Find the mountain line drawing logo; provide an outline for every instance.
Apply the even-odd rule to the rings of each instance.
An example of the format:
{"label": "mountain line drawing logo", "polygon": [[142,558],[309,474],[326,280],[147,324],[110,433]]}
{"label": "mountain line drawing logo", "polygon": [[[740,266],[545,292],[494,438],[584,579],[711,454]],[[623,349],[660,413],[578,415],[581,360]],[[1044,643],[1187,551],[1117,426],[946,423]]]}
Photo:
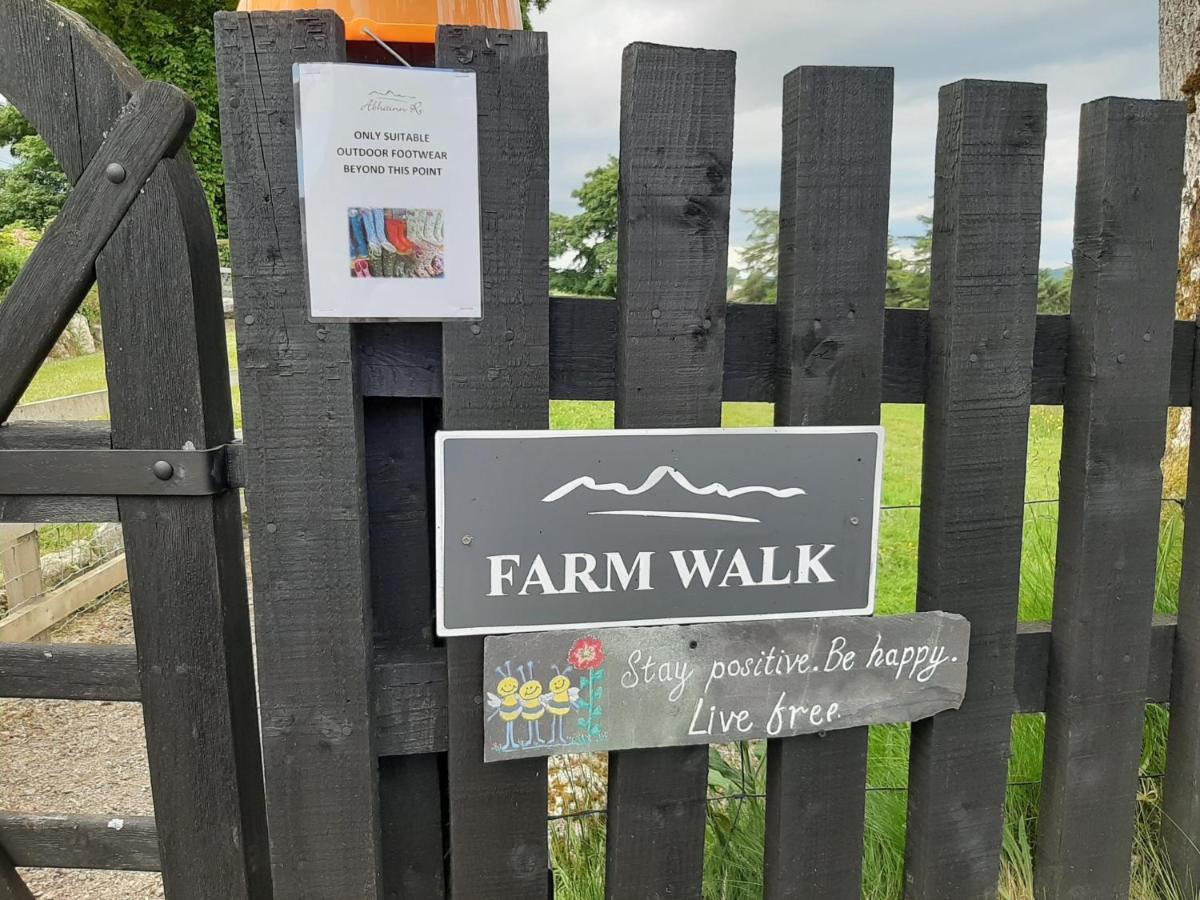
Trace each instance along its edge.
{"label": "mountain line drawing logo", "polygon": [[423,102],[416,97],[399,93],[389,90],[373,90],[368,93],[368,98],[360,109],[365,112],[385,112],[412,113],[419,116],[423,113]]}
{"label": "mountain line drawing logo", "polygon": [[[725,499],[732,499],[749,494],[760,493],[783,499],[804,495],[806,491],[799,487],[778,488],[761,485],[752,485],[730,488],[719,482],[696,487],[682,472],[670,465],[660,465],[654,469],[640,485],[632,488],[621,482],[598,483],[591,475],[580,476],[563,484],[542,498],[543,503],[553,503],[580,489],[596,492],[610,492],[625,496],[635,496],[647,493],[667,478],[684,490],[697,496],[718,496]],[[760,519],[748,516],[710,512],[642,509],[590,510],[587,515],[698,519],[727,522],[750,523],[761,523]]]}

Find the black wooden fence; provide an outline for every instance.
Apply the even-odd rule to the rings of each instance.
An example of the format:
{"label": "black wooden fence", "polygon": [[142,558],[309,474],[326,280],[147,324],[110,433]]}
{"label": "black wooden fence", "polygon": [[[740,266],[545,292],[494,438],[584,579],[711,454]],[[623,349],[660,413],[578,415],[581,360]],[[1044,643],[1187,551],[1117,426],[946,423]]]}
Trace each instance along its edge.
{"label": "black wooden fence", "polygon": [[[1151,622],[1166,407],[1191,404],[1195,326],[1172,321],[1184,110],[1178,104],[1108,98],[1085,106],[1082,119],[1073,317],[1037,317],[1036,300],[1046,102],[1043,85],[966,81],[942,89],[938,132],[931,311],[884,311],[893,73],[886,69],[801,67],[785,78],[778,307],[725,305],[735,61],[733,53],[636,44],[624,50],[621,120],[619,300],[547,298],[547,45],[545,35],[447,27],[438,31],[438,65],[474,68],[479,80],[485,315],[480,323],[339,326],[306,322],[289,73],[293,62],[345,59],[341,25],[331,14],[218,15],[217,38],[245,407],[268,801],[276,886],[285,896],[532,897],[546,896],[545,770],[541,760],[481,764],[481,640],[436,641],[431,632],[429,439],[436,428],[545,428],[550,398],[615,399],[617,427],[719,425],[722,400],[775,401],[778,424],[877,423],[881,402],[926,403],[918,608],[963,612],[974,626],[968,696],[964,707],[913,729],[906,889],[911,897],[980,898],[996,894],[1012,713],[1046,709],[1049,716],[1037,888],[1045,897],[1126,896],[1143,703],[1175,696],[1166,837],[1181,873],[1200,870],[1198,605],[1194,537],[1187,547],[1181,620]],[[774,740],[768,746],[766,897],[857,897],[861,891],[866,731]],[[701,894],[707,758],[704,747],[616,752],[610,762],[606,883],[610,897],[697,897]],[[1029,404],[1065,403],[1062,507],[1054,629],[1016,624]]]}
{"label": "black wooden fence", "polygon": [[[941,90],[937,146],[931,310],[884,310],[892,90],[890,69],[801,67],[784,80],[779,303],[774,308],[725,304],[734,87],[733,53],[636,44],[625,50],[622,87],[619,300],[547,298],[548,49],[545,35],[443,26],[436,61],[478,72],[485,314],[479,323],[350,326],[307,321],[299,218],[291,65],[346,58],[343,24],[331,12],[218,14],[216,33],[246,442],[226,449],[227,487],[245,487],[251,519],[259,699],[273,895],[282,898],[545,898],[548,894],[544,761],[482,764],[481,640],[437,640],[432,631],[430,440],[436,428],[547,428],[549,399],[615,399],[619,427],[719,425],[722,400],[774,401],[779,424],[875,423],[882,402],[926,404],[918,608],[960,611],[973,623],[968,696],[961,710],[920,723],[912,732],[906,891],[914,899],[996,896],[1012,713],[1046,711],[1047,744],[1036,876],[1039,897],[1127,897],[1143,704],[1173,701],[1163,833],[1180,879],[1200,879],[1200,505],[1188,506],[1179,619],[1151,619],[1166,407],[1194,405],[1196,326],[1173,320],[1184,106],[1110,98],[1083,107],[1071,318],[1035,315],[1046,94],[1041,85],[964,80]],[[0,897],[20,895],[4,864],[164,868],[169,897],[270,897],[252,865],[261,834],[256,759],[245,745],[249,656],[242,627],[236,511],[225,495],[118,500],[130,545],[139,655],[97,652],[39,669],[31,648],[0,648],[0,695],[141,698],[147,705],[157,816],[121,833],[79,819],[57,829],[0,813]],[[203,293],[176,267],[212,254],[203,241],[148,256],[123,239],[97,271],[135,293],[105,307],[133,349],[115,363],[113,447],[215,446],[229,440],[226,407],[197,405],[166,360],[180,331],[163,297],[196,311],[182,344],[199,359],[203,397],[219,388],[216,265],[201,261]],[[764,896],[854,898],[861,892],[867,733],[858,729],[769,742]],[[605,887],[611,898],[699,898],[702,888],[707,750],[678,748],[612,754]],[[1016,623],[1028,417],[1030,403],[1065,405],[1054,627]],[[46,94],[21,94],[21,84],[53,84],[64,57],[28,52],[58,39],[41,0],[0,0],[17,17],[21,66],[0,84],[45,133],[57,127]],[[6,519],[112,516],[111,499],[0,496]],[[127,431],[146,407],[174,417],[216,409],[198,431]],[[11,450],[48,446],[44,428],[0,429],[0,476]],[[223,868],[233,799],[247,835],[241,867]],[[162,176],[195,205],[194,175],[176,158]],[[169,674],[196,661],[213,673],[202,685]],[[108,439],[54,431],[55,447]],[[197,736],[180,730],[202,714],[214,716]],[[80,150],[47,134],[61,159]],[[145,271],[170,260],[164,282]],[[5,354],[19,342],[0,331]]]}

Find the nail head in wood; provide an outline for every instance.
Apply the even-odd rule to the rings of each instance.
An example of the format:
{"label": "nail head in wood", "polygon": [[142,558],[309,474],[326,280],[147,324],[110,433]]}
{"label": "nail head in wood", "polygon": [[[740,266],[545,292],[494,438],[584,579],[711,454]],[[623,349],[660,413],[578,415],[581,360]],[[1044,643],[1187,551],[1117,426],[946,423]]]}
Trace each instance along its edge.
{"label": "nail head in wood", "polygon": [[124,182],[127,176],[125,167],[118,163],[114,162],[108,164],[105,170],[105,176],[112,184],[119,184]]}

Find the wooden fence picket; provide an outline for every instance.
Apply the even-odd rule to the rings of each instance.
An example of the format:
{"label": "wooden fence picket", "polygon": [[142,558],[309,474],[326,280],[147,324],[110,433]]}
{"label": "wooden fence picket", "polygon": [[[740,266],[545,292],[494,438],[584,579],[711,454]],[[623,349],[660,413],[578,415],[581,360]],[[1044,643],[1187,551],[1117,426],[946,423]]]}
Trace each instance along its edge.
{"label": "wooden fence picket", "polygon": [[329,10],[303,13],[219,13],[216,18],[218,76],[222,92],[221,123],[238,318],[239,369],[244,414],[259,689],[273,870],[277,895],[292,898],[379,897],[379,799],[370,689],[372,655],[362,417],[349,325],[309,322],[298,194],[292,63],[344,60],[345,42],[343,21]]}
{"label": "wooden fence picket", "polygon": [[[881,399],[892,115],[893,71],[887,68],[802,67],[784,79],[783,146],[778,279],[778,368],[775,413],[776,425],[878,425]],[[764,889],[766,900],[815,896],[857,898],[861,892],[868,728],[861,728],[768,741]]]}
{"label": "wooden fence picket", "polygon": [[[617,344],[615,417],[618,428],[719,426],[721,416],[735,60],[734,53],[634,43],[624,50],[622,75]],[[606,888],[607,898],[700,898],[702,889],[708,762],[707,746],[617,752],[610,755]]]}
{"label": "wooden fence picket", "polygon": [[[482,321],[445,323],[442,328],[444,385],[443,426],[447,429],[519,428],[543,429],[549,426],[548,197],[548,64],[546,34],[443,26],[438,29],[437,65],[475,70],[478,82],[483,299],[486,312]],[[546,827],[546,759],[532,758],[485,765],[483,761],[483,637],[460,637],[447,640],[449,724],[448,792],[449,802],[449,887],[454,897],[476,900],[535,900],[548,894],[548,865]]]}
{"label": "wooden fence picket", "polygon": [[1123,898],[1128,897],[1138,770],[1142,745],[1151,618],[1153,614],[1169,377],[1168,351],[1173,320],[1185,109],[1183,103],[1106,98],[1082,106],[1075,218],[1074,274],[1067,390],[1064,401],[1059,523],[1035,889],[1039,898]]}
{"label": "wooden fence picket", "polygon": [[917,596],[917,610],[944,610],[964,614],[972,624],[966,697],[961,708],[912,725],[906,863],[906,897],[956,899],[995,897],[998,883],[1010,741],[1032,361],[1035,329],[1046,102],[1043,85],[964,80],[940,91],[933,229],[932,280],[929,319],[929,383],[926,397]]}

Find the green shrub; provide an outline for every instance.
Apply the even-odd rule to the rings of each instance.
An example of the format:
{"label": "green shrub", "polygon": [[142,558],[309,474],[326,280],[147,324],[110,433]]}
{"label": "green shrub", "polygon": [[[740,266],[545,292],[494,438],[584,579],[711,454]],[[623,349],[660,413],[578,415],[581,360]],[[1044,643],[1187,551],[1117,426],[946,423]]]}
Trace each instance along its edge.
{"label": "green shrub", "polygon": [[42,234],[37,230],[17,223],[0,229],[0,301],[5,296],[26,261],[32,253]]}
{"label": "green shrub", "polygon": [[101,324],[100,309],[100,301],[98,289],[94,284],[84,299],[79,309],[79,311],[87,321],[89,326]]}

